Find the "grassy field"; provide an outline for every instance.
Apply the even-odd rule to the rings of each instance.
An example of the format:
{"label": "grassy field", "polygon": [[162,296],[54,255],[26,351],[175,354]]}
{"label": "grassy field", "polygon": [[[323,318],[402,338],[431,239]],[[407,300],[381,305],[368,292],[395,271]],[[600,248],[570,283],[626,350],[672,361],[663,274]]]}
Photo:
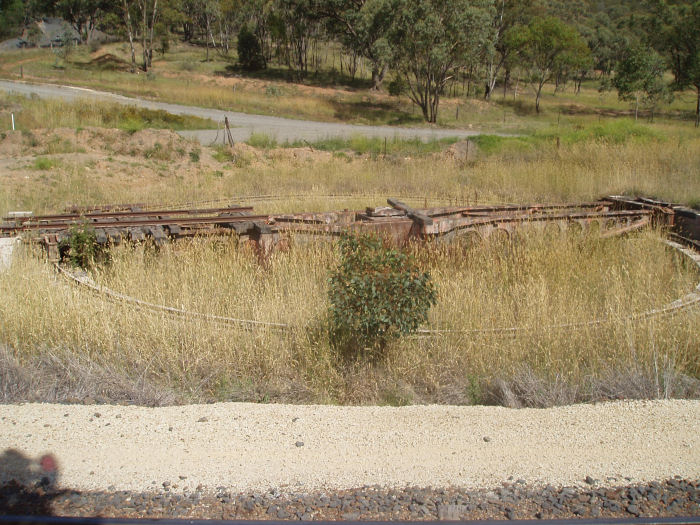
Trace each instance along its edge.
{"label": "grassy field", "polygon": [[[488,240],[464,251],[410,248],[436,282],[439,297],[426,328],[453,331],[434,337],[409,337],[392,344],[383,363],[343,362],[321,328],[327,306],[327,278],[338,257],[333,244],[293,244],[290,251],[276,253],[266,266],[234,238],[198,239],[156,250],[149,246],[115,248],[110,264],[90,271],[95,282],[143,300],[197,312],[289,324],[289,331],[244,331],[234,327],[147,314],[120,303],[109,302],[67,283],[29,249],[21,250],[9,271],[0,273],[0,395],[3,400],[102,400],[154,404],[227,399],[360,404],[473,403],[538,406],[624,397],[700,397],[700,311],[631,323],[625,318],[684,296],[700,279],[697,270],[658,241],[661,233],[651,231],[606,241],[581,234],[520,234],[511,245]],[[172,130],[215,127],[206,121],[95,103],[64,104],[0,94],[0,215],[16,209],[55,213],[69,204],[144,203],[251,203],[258,212],[316,211],[384,205],[387,197],[399,197],[413,205],[577,202],[612,194],[641,194],[700,207],[700,137],[689,119],[691,103],[680,97],[653,123],[630,119],[626,104],[588,84],[579,96],[566,92],[546,95],[543,115],[535,116],[529,94],[486,102],[456,97],[444,100],[441,125],[522,133],[511,138],[485,134],[466,143],[449,140],[427,142],[354,138],[279,144],[261,133],[234,147],[207,147],[181,138]],[[369,92],[363,79],[331,87],[327,70],[303,85],[283,82],[283,71],[268,71],[264,78],[238,78],[222,59],[203,62],[201,50],[180,46],[157,62],[152,75],[132,75],[117,59],[78,53],[71,62],[54,67],[55,58],[44,50],[3,54],[0,76],[16,79],[20,63],[25,79],[67,82],[163,100],[322,120],[423,125],[406,100]],[[553,325],[606,318],[610,322],[575,330],[560,330]],[[512,337],[472,331],[508,327],[528,328]],[[18,114],[19,131],[9,131],[9,112]],[[124,52],[117,43],[101,50],[123,58]]]}
{"label": "grassy field", "polygon": [[[0,78],[53,82],[82,86],[164,101],[254,113],[324,121],[338,121],[365,124],[424,125],[420,114],[407,97],[392,97],[387,94],[370,91],[366,70],[362,70],[354,81],[340,74],[338,60],[331,58],[338,50],[327,50],[318,70],[312,72],[303,84],[289,82],[285,69],[275,68],[257,75],[244,75],[235,69],[236,53],[226,58],[213,53],[209,62],[205,62],[202,48],[177,43],[168,54],[154,58],[154,68],[147,74],[129,72],[127,44],[117,43],[108,45],[91,54],[87,48],[80,48],[66,61],[58,61],[50,50],[26,50],[3,53],[0,68]],[[553,87],[547,87],[543,95],[543,113],[535,116],[533,91],[526,82],[515,81],[505,95],[499,90],[489,104],[478,97],[465,97],[461,84],[448,91],[441,101],[439,126],[466,127],[489,131],[526,132],[575,119],[590,124],[609,118],[634,114],[631,105],[619,100],[614,92],[598,92],[599,82],[592,80],[584,83],[581,93],[575,94],[571,85],[565,86],[556,93]],[[680,123],[692,129],[695,95],[690,92],[677,94],[672,103],[660,109],[656,121]]]}
{"label": "grassy field", "polygon": [[[698,355],[698,311],[673,318],[626,322],[625,317],[664,304],[690,291],[699,275],[660,242],[654,232],[628,238],[603,241],[583,235],[522,234],[511,247],[489,241],[464,253],[438,249],[417,252],[422,267],[432,273],[440,297],[430,316],[430,329],[465,331],[426,338],[405,338],[389,346],[386,360],[378,365],[344,361],[330,343],[322,325],[327,305],[327,276],[338,257],[331,244],[296,245],[290,252],[276,253],[264,269],[251,251],[238,246],[234,238],[215,241],[200,239],[166,247],[157,253],[148,247],[114,249],[111,264],[91,274],[96,282],[147,301],[203,313],[289,324],[290,331],[281,333],[263,328],[252,332],[199,320],[181,320],[105,301],[60,279],[52,269],[30,254],[20,256],[9,272],[1,276],[3,343],[13,349],[14,367],[27,367],[51,355],[53,380],[74,396],[79,377],[64,378],[55,367],[60,362],[73,376],[83,360],[114,375],[97,395],[119,397],[112,385],[131,382],[150,385],[151,391],[171,390],[170,397],[188,401],[235,400],[377,404],[494,402],[538,406],[621,397],[653,397],[697,395]],[[577,330],[559,330],[551,325],[608,318],[609,324]],[[469,331],[516,326],[532,330],[513,336]]]}

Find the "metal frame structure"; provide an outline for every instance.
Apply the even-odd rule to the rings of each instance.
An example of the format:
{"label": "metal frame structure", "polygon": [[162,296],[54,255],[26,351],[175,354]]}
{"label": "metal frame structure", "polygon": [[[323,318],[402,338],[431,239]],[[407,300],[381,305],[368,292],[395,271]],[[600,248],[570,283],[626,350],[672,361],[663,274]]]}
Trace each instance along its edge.
{"label": "metal frame structure", "polygon": [[664,228],[696,248],[700,247],[700,214],[685,207],[651,199],[610,196],[594,202],[550,205],[458,206],[415,209],[396,199],[388,199],[389,206],[370,208],[360,211],[344,211],[255,215],[252,207],[234,205],[216,208],[143,209],[142,205],[114,205],[84,208],[72,208],[62,214],[38,216],[25,212],[16,212],[5,217],[0,225],[0,236],[22,236],[43,246],[51,260],[60,259],[59,246],[70,234],[71,228],[85,224],[94,229],[98,243],[140,242],[150,238],[156,244],[197,235],[214,235],[234,231],[243,239],[254,243],[260,253],[268,253],[280,244],[284,244],[290,233],[298,237],[337,236],[345,232],[373,232],[399,244],[415,240],[450,242],[457,238],[470,236],[481,239],[496,235],[509,237],[518,229],[523,227],[595,230],[603,237],[621,235],[650,226]]}

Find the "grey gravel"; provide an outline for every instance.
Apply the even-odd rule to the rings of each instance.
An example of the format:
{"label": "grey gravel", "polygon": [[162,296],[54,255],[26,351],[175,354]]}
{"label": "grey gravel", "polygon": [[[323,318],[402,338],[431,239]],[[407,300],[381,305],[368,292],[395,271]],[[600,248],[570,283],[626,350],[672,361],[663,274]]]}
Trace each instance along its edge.
{"label": "grey gravel", "polygon": [[[280,142],[300,140],[312,141],[332,137],[350,137],[355,136],[417,138],[425,140],[453,137],[461,138],[479,135],[479,132],[461,129],[419,128],[409,128],[386,126],[353,125],[340,123],[316,122],[242,113],[145,100],[84,88],[45,84],[34,84],[23,82],[1,80],[0,91],[28,95],[33,94],[42,98],[58,98],[69,101],[96,99],[121,104],[156,110],[163,110],[173,114],[194,116],[221,122],[228,116],[232,126],[231,131],[234,142],[246,141],[252,133],[265,133]],[[218,136],[221,141],[222,134],[217,130],[180,131],[183,136],[196,139],[205,145],[210,143]]]}

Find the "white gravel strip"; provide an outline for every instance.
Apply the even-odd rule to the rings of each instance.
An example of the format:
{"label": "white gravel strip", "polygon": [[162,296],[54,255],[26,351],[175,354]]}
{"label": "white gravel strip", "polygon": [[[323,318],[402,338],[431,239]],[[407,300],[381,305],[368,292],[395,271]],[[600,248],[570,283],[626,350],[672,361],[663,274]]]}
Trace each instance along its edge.
{"label": "white gravel strip", "polygon": [[[604,482],[621,484],[657,480],[677,475],[693,479],[700,478],[700,401],[621,402],[542,409],[511,409],[495,407],[412,406],[403,408],[272,405],[229,403],[159,408],[40,404],[0,405],[0,452],[14,449],[33,459],[50,452],[59,460],[61,486],[84,490],[146,490],[160,488],[166,480],[178,487],[174,490],[226,487],[233,490],[254,491],[276,488],[285,491],[355,488],[363,485],[486,488],[500,484],[511,476],[533,483],[580,485],[587,474]],[[12,465],[6,464],[0,466],[0,480],[13,477]]]}

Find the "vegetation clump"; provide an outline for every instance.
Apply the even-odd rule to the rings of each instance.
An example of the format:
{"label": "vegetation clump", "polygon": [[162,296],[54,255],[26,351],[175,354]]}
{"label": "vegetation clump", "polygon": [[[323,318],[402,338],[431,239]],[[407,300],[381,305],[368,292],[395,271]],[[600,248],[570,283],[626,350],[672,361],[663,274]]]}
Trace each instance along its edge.
{"label": "vegetation clump", "polygon": [[257,71],[266,68],[265,58],[262,52],[260,44],[254,33],[244,24],[239,33],[237,47],[239,62],[243,69],[249,71]]}
{"label": "vegetation clump", "polygon": [[73,226],[70,231],[68,238],[62,241],[59,246],[62,260],[67,260],[72,266],[87,269],[93,267],[96,263],[103,262],[107,259],[107,253],[97,241],[95,230],[87,223]]}
{"label": "vegetation clump", "polygon": [[426,320],[430,307],[436,304],[437,298],[436,290],[429,274],[420,270],[413,258],[395,249],[387,248],[381,239],[372,235],[345,235],[340,239],[341,262],[329,280],[330,318],[332,340],[349,354],[355,356],[366,354],[372,358],[379,358],[388,341],[413,332]]}

